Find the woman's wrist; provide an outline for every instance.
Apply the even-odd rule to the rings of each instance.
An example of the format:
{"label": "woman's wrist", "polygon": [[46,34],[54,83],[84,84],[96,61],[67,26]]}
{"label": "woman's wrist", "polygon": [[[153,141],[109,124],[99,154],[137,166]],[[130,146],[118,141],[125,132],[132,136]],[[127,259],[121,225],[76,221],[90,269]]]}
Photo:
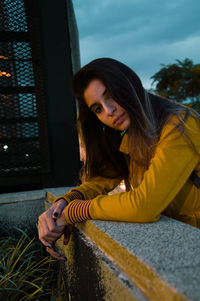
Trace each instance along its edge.
{"label": "woman's wrist", "polygon": [[68,203],[69,205],[70,200],[67,200],[67,198],[63,196],[56,198],[53,203],[55,204],[56,203],[60,202],[64,204],[64,202],[66,207]]}
{"label": "woman's wrist", "polygon": [[60,208],[61,206],[61,209],[64,209],[68,204],[67,200],[63,199],[65,198],[61,198],[55,203],[59,205]]}

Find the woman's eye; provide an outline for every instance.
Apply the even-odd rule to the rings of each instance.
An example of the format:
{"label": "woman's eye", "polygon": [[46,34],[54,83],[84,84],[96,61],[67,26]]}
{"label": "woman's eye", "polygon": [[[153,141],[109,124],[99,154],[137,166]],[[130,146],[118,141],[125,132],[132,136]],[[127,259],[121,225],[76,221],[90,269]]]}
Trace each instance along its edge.
{"label": "woman's eye", "polygon": [[95,108],[94,113],[96,114],[100,114],[102,109],[101,108],[100,106],[99,106]]}

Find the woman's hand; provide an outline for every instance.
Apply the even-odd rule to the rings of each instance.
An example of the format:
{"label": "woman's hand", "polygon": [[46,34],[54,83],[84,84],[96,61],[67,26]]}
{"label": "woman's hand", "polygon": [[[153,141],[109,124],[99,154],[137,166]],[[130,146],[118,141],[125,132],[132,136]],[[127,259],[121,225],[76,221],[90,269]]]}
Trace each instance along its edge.
{"label": "woman's hand", "polygon": [[66,226],[64,230],[63,237],[63,244],[66,245],[69,243],[70,237],[73,231],[74,227],[74,225],[72,224],[70,224]]}
{"label": "woman's hand", "polygon": [[[70,238],[71,234],[73,231],[74,225],[71,224],[66,226],[65,227],[63,234],[63,244],[66,245],[69,243]],[[53,243],[51,248],[47,247],[46,249],[49,254],[55,258],[59,260],[67,260],[67,258],[55,250],[55,243]]]}
{"label": "woman's hand", "polygon": [[60,253],[55,250],[55,243],[58,238],[63,234],[63,244],[66,245],[68,244],[72,230],[73,230],[73,225],[67,225],[64,213],[64,210],[67,205],[66,201],[64,199],[60,199],[46,211],[39,216],[38,226],[39,238],[42,243],[46,246],[46,249],[49,254],[55,258],[59,260],[66,260],[66,257],[61,255]]}
{"label": "woman's hand", "polygon": [[[56,214],[56,218],[55,222],[56,220],[56,225],[60,227],[68,225],[67,224],[65,217],[64,210],[60,213],[62,214]],[[55,217],[55,213],[53,213],[54,219]]]}
{"label": "woman's hand", "polygon": [[64,209],[67,205],[66,201],[63,199],[61,199],[58,201],[47,210],[39,216],[38,225],[39,238],[42,243],[47,247],[51,248],[52,247],[52,243],[56,241],[62,234],[64,230],[66,223],[61,225],[60,226],[56,224],[56,219],[60,217]]}

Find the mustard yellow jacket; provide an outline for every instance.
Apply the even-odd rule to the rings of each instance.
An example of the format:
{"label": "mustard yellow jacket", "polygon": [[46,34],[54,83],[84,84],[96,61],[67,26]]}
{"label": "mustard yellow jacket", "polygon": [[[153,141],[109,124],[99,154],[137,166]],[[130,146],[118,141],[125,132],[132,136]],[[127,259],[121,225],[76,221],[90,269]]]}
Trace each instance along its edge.
{"label": "mustard yellow jacket", "polygon": [[[144,174],[143,179],[140,185],[128,192],[122,192],[112,195],[107,195],[107,193],[115,188],[119,183],[120,179],[107,179],[100,177],[96,177],[80,185],[77,190],[81,192],[85,200],[91,200],[89,208],[89,214],[92,219],[122,221],[142,223],[157,221],[162,213],[168,216],[200,228],[200,191],[189,178],[193,170],[200,176],[200,121],[195,117],[189,116],[186,122],[185,130],[196,149],[196,152],[188,141],[177,129],[170,133],[174,127],[179,121],[174,115],[164,128],[163,128],[159,142],[156,148],[155,154],[151,161],[148,169]],[[126,154],[130,152],[127,141],[127,134],[125,134],[121,143],[120,150]]]}

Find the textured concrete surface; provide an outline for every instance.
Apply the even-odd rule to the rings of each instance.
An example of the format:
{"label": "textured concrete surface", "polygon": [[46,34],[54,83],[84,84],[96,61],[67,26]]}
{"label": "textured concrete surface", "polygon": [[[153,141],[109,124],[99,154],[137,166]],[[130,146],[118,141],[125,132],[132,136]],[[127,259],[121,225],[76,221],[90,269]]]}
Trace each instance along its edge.
{"label": "textured concrete surface", "polygon": [[36,225],[39,215],[45,210],[44,205],[44,201],[46,197],[46,190],[37,190],[35,191],[31,191],[12,193],[0,194],[0,216],[1,232],[9,232],[16,228],[22,229],[28,233],[33,234],[36,230]]}
{"label": "textured concrete surface", "polygon": [[[164,294],[168,293],[172,294],[171,298],[175,298],[176,294],[173,295],[173,290],[183,295],[190,300],[200,301],[200,231],[195,228],[166,217],[161,217],[160,221],[150,224],[139,224],[97,221],[90,221],[89,223],[93,224],[102,232],[102,236],[108,236],[106,243],[100,241],[99,236],[97,236],[96,244],[100,246],[108,255],[112,257],[116,265],[120,265],[121,269],[126,271],[129,276],[133,279],[146,295],[148,289],[151,287],[151,282],[156,289],[155,294]],[[130,270],[135,268],[131,266],[131,255],[133,255],[132,260],[136,257],[138,259],[137,266],[137,270],[133,276]],[[108,247],[113,245],[111,241],[118,243],[118,249],[112,255]],[[120,248],[125,248],[127,255],[122,261],[120,256]],[[153,292],[148,293],[149,299]],[[149,268],[153,273],[147,273]],[[163,281],[167,284],[162,287]],[[159,287],[157,289],[157,283]],[[160,292],[158,289],[160,286]]]}
{"label": "textured concrete surface", "polygon": [[[173,300],[183,300],[200,301],[200,230],[193,227],[169,218],[162,216],[160,220],[156,223],[142,224],[96,221],[89,221],[76,225],[75,237],[72,241],[69,246],[62,249],[70,259],[71,269],[79,263],[86,274],[88,267],[87,252],[82,252],[82,248],[77,250],[79,244],[90,247],[95,259],[92,264],[99,268],[97,274],[102,276],[100,280],[104,288],[104,298],[99,300],[123,300],[121,294],[119,298],[106,295],[105,291],[117,291],[118,287],[120,292],[127,292],[128,296],[126,300],[164,300],[168,301]],[[60,191],[52,191],[53,195],[58,196]],[[74,273],[78,278],[80,274]],[[82,256],[82,260],[76,258]],[[92,279],[87,280],[92,282]]]}
{"label": "textured concrete surface", "polygon": [[[127,301],[132,300],[182,301],[187,300],[200,301],[200,230],[191,226],[162,216],[157,223],[142,224],[96,221],[89,221],[76,225],[73,237],[67,247],[62,246],[60,239],[58,245],[68,258],[66,266],[68,273],[68,281],[70,285],[72,300],[82,300],[83,296],[88,300],[123,300]],[[44,210],[45,195],[51,201],[57,196],[64,194],[71,188],[61,188],[5,194],[0,194],[0,218],[1,228],[9,230],[9,227],[19,227],[25,230],[35,227],[39,214]]]}
{"label": "textured concrete surface", "polygon": [[0,205],[3,204],[7,204],[11,203],[27,201],[43,199],[46,197],[46,191],[44,190],[36,190],[34,191],[17,192],[9,193],[0,194]]}
{"label": "textured concrete surface", "polygon": [[16,227],[27,231],[34,228],[35,229],[38,217],[45,209],[44,202],[48,193],[55,195],[61,195],[67,192],[70,188],[59,187],[55,189],[54,188],[50,188],[39,190],[19,192],[0,194],[0,220],[1,228],[9,230]]}
{"label": "textured concrete surface", "polygon": [[137,301],[135,300],[148,301],[141,292],[123,272],[119,269],[116,266],[105,254],[82,233],[81,233],[75,228],[68,247],[63,248],[62,242],[61,238],[57,244],[58,248],[67,258],[66,266],[67,274],[67,278],[66,280],[72,301],[81,301],[85,300],[90,301],[100,301],[105,300],[112,301]]}

